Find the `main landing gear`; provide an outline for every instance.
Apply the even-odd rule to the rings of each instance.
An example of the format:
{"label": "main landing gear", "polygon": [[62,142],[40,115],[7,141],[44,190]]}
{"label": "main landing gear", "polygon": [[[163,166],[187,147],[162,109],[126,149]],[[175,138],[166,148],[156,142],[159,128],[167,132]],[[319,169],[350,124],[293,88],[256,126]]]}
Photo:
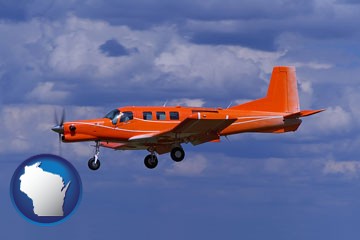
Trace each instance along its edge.
{"label": "main landing gear", "polygon": [[98,170],[100,167],[99,153],[100,154],[99,148],[100,148],[98,140],[97,142],[96,140],[95,151],[94,157],[90,158],[88,162],[88,167],[92,170]]}
{"label": "main landing gear", "polygon": [[[145,157],[144,162],[145,166],[150,169],[154,169],[158,164],[158,159],[156,155],[155,154],[154,150],[149,150],[151,153]],[[178,162],[182,161],[184,159],[185,155],[185,153],[182,147],[175,147],[171,150],[170,155],[173,161]]]}
{"label": "main landing gear", "polygon": [[[100,167],[100,161],[99,157],[100,151],[100,145],[99,141],[96,141],[94,157],[90,158],[88,162],[88,167],[92,170],[98,170]],[[144,159],[144,164],[147,168],[152,169],[154,169],[158,164],[158,159],[155,153],[155,150],[151,148],[152,149],[149,149],[150,153]],[[171,159],[176,162],[179,162],[183,160],[185,156],[185,152],[181,146],[177,146],[171,149],[170,153]]]}

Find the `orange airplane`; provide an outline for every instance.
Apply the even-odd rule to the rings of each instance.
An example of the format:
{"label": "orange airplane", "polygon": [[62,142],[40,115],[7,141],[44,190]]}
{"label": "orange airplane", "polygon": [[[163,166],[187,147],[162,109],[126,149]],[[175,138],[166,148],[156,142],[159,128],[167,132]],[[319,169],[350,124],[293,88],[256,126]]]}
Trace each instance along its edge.
{"label": "orange airplane", "polygon": [[303,120],[299,119],[325,110],[300,110],[295,69],[291,67],[277,66],[273,70],[268,90],[266,97],[224,109],[220,108],[184,107],[178,106],[169,107],[153,106],[124,107],[112,110],[102,118],[96,119],[64,122],[64,117],[52,130],[58,133],[61,140],[65,142],[95,141],[95,154],[88,162],[89,169],[96,170],[100,167],[99,152],[100,147],[104,147],[119,150],[146,150],[151,153],[144,158],[144,165],[152,170],[159,163],[156,154],[170,153],[172,160],[179,162],[185,158],[185,152],[180,144],[189,143],[196,145],[208,142],[220,142],[220,136],[224,136],[247,132],[274,133],[282,133],[297,130]]}

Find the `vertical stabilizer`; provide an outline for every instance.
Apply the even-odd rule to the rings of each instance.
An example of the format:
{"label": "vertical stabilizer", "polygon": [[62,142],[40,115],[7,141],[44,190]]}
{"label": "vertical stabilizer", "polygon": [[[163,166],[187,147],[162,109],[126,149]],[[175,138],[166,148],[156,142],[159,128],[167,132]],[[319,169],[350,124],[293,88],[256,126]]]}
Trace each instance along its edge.
{"label": "vertical stabilizer", "polygon": [[295,69],[294,67],[277,66],[273,68],[273,70],[268,90],[266,97],[252,101],[232,107],[232,109],[243,110],[264,111],[279,112],[292,113],[299,112],[300,110]]}

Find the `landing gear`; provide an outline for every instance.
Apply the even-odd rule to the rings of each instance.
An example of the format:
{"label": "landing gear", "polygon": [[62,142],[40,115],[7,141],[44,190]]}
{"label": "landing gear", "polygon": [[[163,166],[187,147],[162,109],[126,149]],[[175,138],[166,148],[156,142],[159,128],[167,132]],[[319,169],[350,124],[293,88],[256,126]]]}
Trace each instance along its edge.
{"label": "landing gear", "polygon": [[[157,150],[161,153],[169,152],[171,148],[170,155],[173,161],[178,162],[182,161],[185,157],[185,153],[181,145],[178,144],[174,146],[161,146],[157,149],[153,146],[152,146],[147,149],[150,153],[144,159],[144,164],[147,168],[152,169],[156,168],[158,164],[158,159],[156,155]],[[96,140],[95,149],[95,153],[93,157],[88,160],[88,167],[92,170],[98,170],[100,167],[100,161],[99,157],[100,151],[100,142]],[[162,147],[164,148],[159,148]]]}
{"label": "landing gear", "polygon": [[180,147],[176,147],[171,150],[171,156],[172,160],[176,161],[174,162],[179,162],[183,160],[185,156],[185,154],[184,150]]}
{"label": "landing gear", "polygon": [[144,160],[144,163],[146,167],[150,169],[154,169],[158,164],[158,160],[156,155],[153,153],[148,155],[147,155]]}
{"label": "landing gear", "polygon": [[99,156],[100,152],[99,147],[100,149],[99,141],[96,141],[95,149],[95,153],[94,157],[90,158],[88,162],[88,167],[92,170],[98,170],[100,167],[100,163]]}

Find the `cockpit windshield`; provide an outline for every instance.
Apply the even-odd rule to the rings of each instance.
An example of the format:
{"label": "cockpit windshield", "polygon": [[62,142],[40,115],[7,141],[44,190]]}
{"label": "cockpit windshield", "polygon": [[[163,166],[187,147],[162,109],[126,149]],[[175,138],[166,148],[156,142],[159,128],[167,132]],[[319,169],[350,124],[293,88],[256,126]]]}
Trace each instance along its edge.
{"label": "cockpit windshield", "polygon": [[111,120],[113,124],[116,124],[120,115],[120,111],[117,109],[115,109],[111,111],[104,116],[104,118],[107,118]]}

